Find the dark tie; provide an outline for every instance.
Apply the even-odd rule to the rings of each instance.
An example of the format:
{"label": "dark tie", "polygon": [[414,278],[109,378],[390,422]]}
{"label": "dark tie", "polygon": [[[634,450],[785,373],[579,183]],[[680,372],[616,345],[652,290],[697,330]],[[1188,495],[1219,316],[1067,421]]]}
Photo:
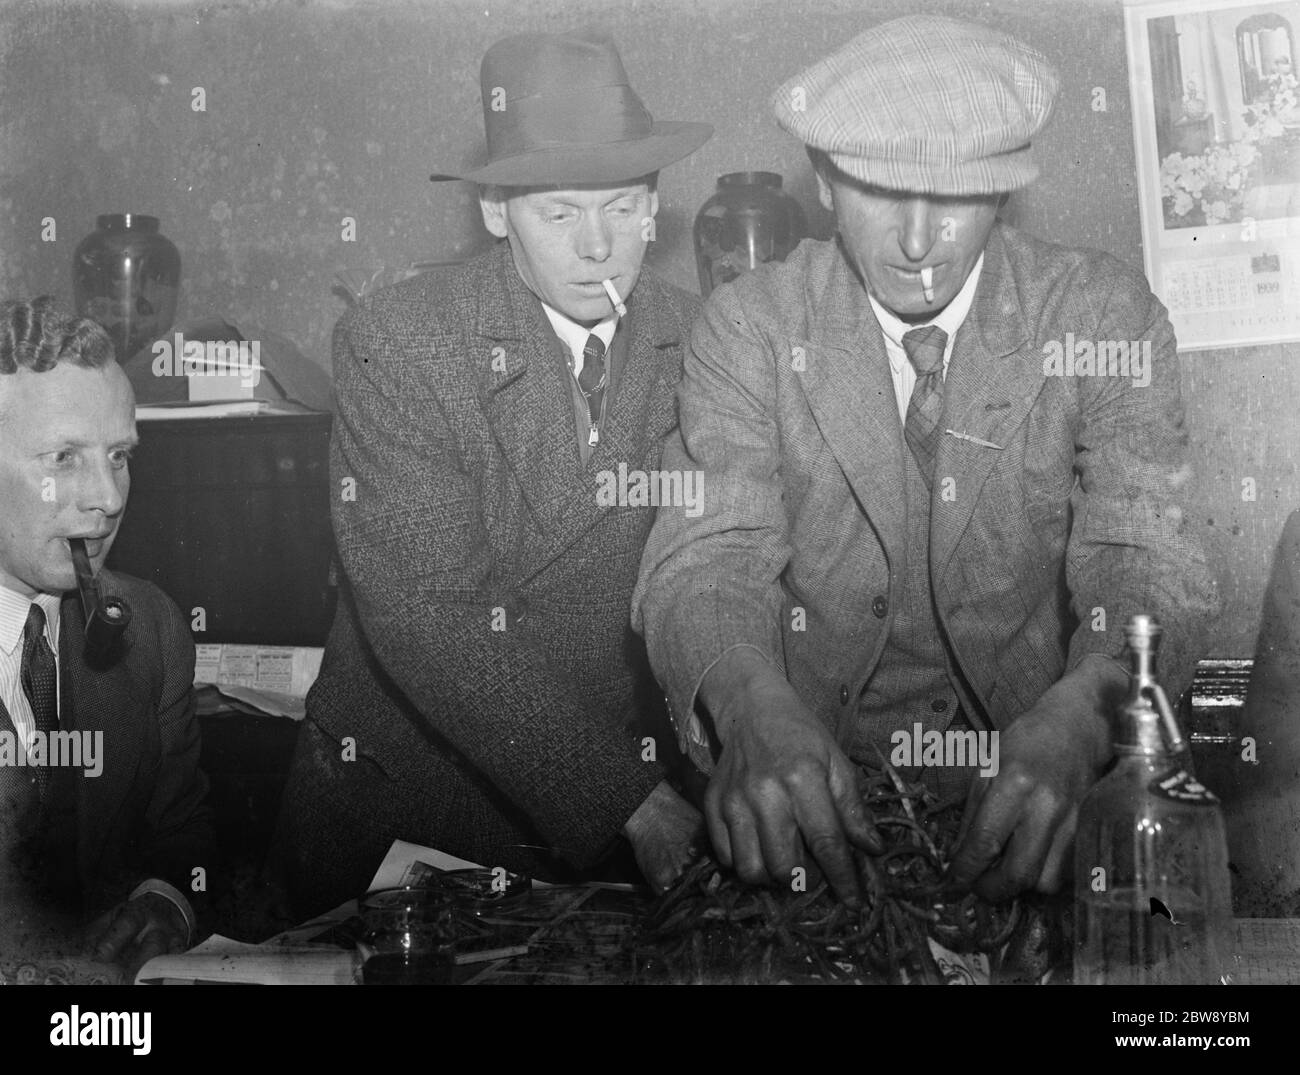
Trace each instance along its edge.
{"label": "dark tie", "polygon": [[595,444],[598,440],[598,428],[606,385],[605,346],[599,337],[591,333],[584,347],[584,365],[578,379],[580,387],[587,400],[591,425],[590,443]]}
{"label": "dark tie", "polygon": [[[11,853],[29,832],[39,806],[40,799],[36,785],[36,777],[30,768],[13,765],[0,765],[0,890],[4,887],[5,867]],[[0,731],[13,736],[14,742],[18,742],[19,734],[9,714],[0,705]]]}
{"label": "dark tie", "polygon": [[905,421],[905,438],[928,488],[932,486],[935,459],[942,434],[939,427],[943,409],[943,360],[947,339],[946,333],[936,326],[931,325],[906,332],[902,341],[904,349],[917,374],[917,379],[912,392]]}
{"label": "dark tie", "polygon": [[[23,690],[31,708],[36,730],[45,734],[45,757],[48,763],[51,747],[50,736],[58,727],[57,702],[57,674],[54,654],[45,637],[46,616],[43,609],[33,602],[25,624],[20,678]],[[43,796],[49,777],[49,770],[45,765],[35,768],[37,786]]]}

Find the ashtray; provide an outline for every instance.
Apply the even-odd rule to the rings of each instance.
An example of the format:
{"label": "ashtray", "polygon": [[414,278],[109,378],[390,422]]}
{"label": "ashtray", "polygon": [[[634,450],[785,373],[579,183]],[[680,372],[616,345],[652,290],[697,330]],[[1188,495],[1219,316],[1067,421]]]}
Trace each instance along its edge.
{"label": "ashtray", "polygon": [[509,871],[501,867],[489,868],[475,868],[441,872],[437,876],[436,885],[451,897],[457,907],[481,914],[513,908],[526,901],[531,890],[532,882],[529,876]]}

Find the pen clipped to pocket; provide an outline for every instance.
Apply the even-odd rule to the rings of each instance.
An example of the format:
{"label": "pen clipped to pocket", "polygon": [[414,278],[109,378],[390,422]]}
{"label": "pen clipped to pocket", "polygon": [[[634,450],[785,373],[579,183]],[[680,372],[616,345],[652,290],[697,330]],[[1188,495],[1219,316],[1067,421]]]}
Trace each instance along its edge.
{"label": "pen clipped to pocket", "polygon": [[86,638],[85,655],[88,663],[95,667],[113,663],[117,656],[120,641],[131,620],[132,613],[129,604],[119,596],[100,596],[99,587],[91,566],[84,539],[72,538],[69,542],[86,624]]}

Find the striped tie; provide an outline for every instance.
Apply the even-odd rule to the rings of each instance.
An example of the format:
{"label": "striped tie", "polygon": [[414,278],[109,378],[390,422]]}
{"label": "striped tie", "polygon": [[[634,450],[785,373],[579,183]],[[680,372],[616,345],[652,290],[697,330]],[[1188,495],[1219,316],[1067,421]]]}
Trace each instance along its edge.
{"label": "striped tie", "polygon": [[947,340],[946,332],[936,326],[931,325],[906,332],[902,341],[904,349],[917,374],[905,421],[905,437],[928,489],[932,486],[935,459],[942,434],[939,427],[943,409],[943,361]]}

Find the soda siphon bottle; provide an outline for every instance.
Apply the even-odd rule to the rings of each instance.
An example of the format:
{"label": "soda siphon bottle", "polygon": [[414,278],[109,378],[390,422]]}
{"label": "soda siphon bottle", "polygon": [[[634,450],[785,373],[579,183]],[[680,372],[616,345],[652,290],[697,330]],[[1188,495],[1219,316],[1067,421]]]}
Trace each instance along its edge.
{"label": "soda siphon bottle", "polygon": [[1235,958],[1225,827],[1218,799],[1193,777],[1191,758],[1170,705],[1156,678],[1156,658],[1161,629],[1152,616],[1138,615],[1125,626],[1132,681],[1114,724],[1115,764],[1081,802],[1075,841],[1075,984],[1228,984]]}

